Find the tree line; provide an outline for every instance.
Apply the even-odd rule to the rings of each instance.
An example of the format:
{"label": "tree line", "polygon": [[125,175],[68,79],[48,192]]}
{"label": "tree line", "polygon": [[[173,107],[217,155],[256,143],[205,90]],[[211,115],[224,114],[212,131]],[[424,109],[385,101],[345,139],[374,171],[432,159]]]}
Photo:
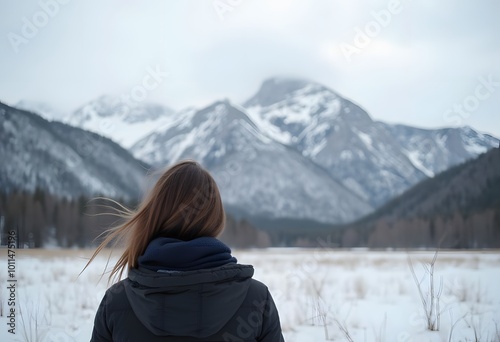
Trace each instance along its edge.
{"label": "tree line", "polygon": [[[284,226],[278,229],[258,229],[249,220],[237,219],[230,215],[226,215],[226,227],[220,239],[233,247],[241,248],[279,246],[286,247],[342,247],[395,248],[500,248],[500,204],[492,207],[468,211],[458,210],[445,214],[435,214],[430,217],[396,218],[382,217],[371,221],[324,228],[310,229],[306,228],[291,230]],[[119,223],[120,218],[112,214],[117,207],[113,202],[98,198],[89,198],[82,196],[75,198],[59,197],[37,188],[33,193],[22,191],[13,191],[9,193],[0,193],[0,245],[6,245],[8,231],[15,231],[19,248],[38,248],[47,247],[76,248],[95,247],[99,241],[95,239],[107,229]],[[116,200],[129,208],[134,208],[138,203],[125,203],[120,199]]]}
{"label": "tree line", "polygon": [[[18,248],[37,248],[50,247],[73,248],[95,247],[98,243],[96,239],[103,231],[120,223],[120,218],[113,214],[118,206],[112,202],[99,197],[93,198],[82,196],[71,198],[56,196],[38,188],[34,192],[20,191],[14,191],[7,193],[0,193],[0,245],[6,245],[8,232],[12,230],[16,233]],[[268,247],[271,243],[268,234],[258,230],[246,220],[238,220],[227,214],[226,221],[226,228],[220,239],[235,247]],[[125,202],[120,199],[115,200],[128,208],[136,207],[137,203]]]}
{"label": "tree line", "polygon": [[[437,214],[430,217],[398,218],[390,218],[384,217],[373,221],[356,223],[333,227],[329,230],[313,231],[306,233],[302,232],[287,236],[287,245],[302,247],[322,247],[345,248],[357,247],[378,248],[438,248],[465,249],[500,248],[500,206],[479,211],[471,212],[457,210],[450,214]],[[282,233],[282,237],[286,234]]]}

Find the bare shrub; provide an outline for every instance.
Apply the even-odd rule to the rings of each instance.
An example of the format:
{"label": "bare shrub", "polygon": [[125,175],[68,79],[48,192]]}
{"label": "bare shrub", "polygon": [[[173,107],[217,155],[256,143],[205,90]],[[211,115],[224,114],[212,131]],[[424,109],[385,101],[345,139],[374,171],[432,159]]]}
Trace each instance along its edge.
{"label": "bare shrub", "polygon": [[[440,298],[442,293],[443,285],[442,276],[440,279],[439,285],[436,292],[436,286],[434,276],[435,265],[439,251],[437,249],[433,258],[429,264],[422,264],[426,272],[423,277],[419,280],[414,269],[412,260],[408,256],[408,263],[422,303],[424,314],[427,320],[427,329],[431,331],[439,331],[441,315],[440,306]],[[429,289],[424,293],[424,290],[421,285],[427,276],[429,283]]]}
{"label": "bare shrub", "polygon": [[452,323],[450,329],[449,335],[448,342],[452,342],[452,338],[455,327],[461,320],[465,318],[467,314],[465,314],[456,320],[454,322],[453,317],[453,315],[451,310],[449,311],[450,317],[450,322]]}
{"label": "bare shrub", "polygon": [[318,298],[315,303],[315,313],[316,313],[315,317],[318,321],[319,319],[320,324],[323,328],[324,332],[325,340],[330,340],[330,338],[328,328],[328,323],[329,325],[328,318],[329,310],[326,306],[326,303],[320,298]]}
{"label": "bare shrub", "polygon": [[354,342],[351,336],[348,328],[345,321],[341,322],[336,318],[333,321],[337,326],[346,339],[346,340],[350,342]]}
{"label": "bare shrub", "polygon": [[475,316],[472,314],[470,314],[470,318],[468,319],[464,318],[467,324],[472,330],[474,334],[473,342],[478,342],[486,340],[489,341],[489,339],[483,339],[482,336],[482,323],[479,318],[479,317]]}
{"label": "bare shrub", "polygon": [[326,274],[324,277],[315,279],[316,278],[312,277],[310,282],[310,286],[313,296],[313,318],[312,325],[317,322],[323,327],[325,340],[329,341],[334,339],[330,332],[328,328],[331,323],[333,323],[337,326],[341,333],[349,342],[353,342],[352,338],[345,320],[341,321],[338,318],[334,317],[330,320],[331,313],[331,309],[329,305],[325,302],[323,295],[324,286],[326,282]]}
{"label": "bare shrub", "polygon": [[311,277],[310,285],[313,296],[313,313],[312,322],[313,326],[317,320],[324,330],[325,339],[330,340],[328,328],[328,321],[329,307],[327,307],[326,303],[323,299],[323,292],[324,286],[326,282],[326,275],[320,279],[316,279],[313,277]]}
{"label": "bare shrub", "polygon": [[387,324],[387,313],[384,314],[384,319],[381,324],[378,331],[374,330],[375,341],[378,342],[382,342],[386,340],[386,336]]}
{"label": "bare shrub", "polygon": [[19,313],[21,325],[21,329],[20,329],[23,340],[27,342],[42,342],[48,332],[48,327],[50,327],[50,320],[45,313],[42,313],[39,303],[35,305],[31,302],[24,304],[24,309],[21,304],[19,308]]}
{"label": "bare shrub", "polygon": [[486,291],[479,280],[474,283],[471,281],[467,281],[463,279],[456,283],[453,289],[450,290],[451,294],[455,296],[459,302],[467,302],[484,303],[486,295]]}

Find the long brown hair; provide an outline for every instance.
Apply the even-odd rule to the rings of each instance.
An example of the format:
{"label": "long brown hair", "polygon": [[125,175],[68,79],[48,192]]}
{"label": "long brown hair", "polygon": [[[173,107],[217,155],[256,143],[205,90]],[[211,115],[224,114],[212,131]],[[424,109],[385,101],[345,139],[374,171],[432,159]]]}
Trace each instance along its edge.
{"label": "long brown hair", "polygon": [[123,223],[109,229],[103,233],[105,237],[93,254],[84,269],[92,262],[100,251],[112,242],[116,245],[124,244],[124,251],[110,273],[109,280],[121,278],[125,269],[136,268],[138,257],[143,254],[150,241],[155,238],[160,236],[176,238],[182,240],[191,240],[198,237],[216,237],[224,230],[225,215],[218,187],[212,176],[195,161],[187,160],[178,163],[168,169],[162,174],[149,194],[135,210],[130,210],[120,205],[119,216],[125,219]]}

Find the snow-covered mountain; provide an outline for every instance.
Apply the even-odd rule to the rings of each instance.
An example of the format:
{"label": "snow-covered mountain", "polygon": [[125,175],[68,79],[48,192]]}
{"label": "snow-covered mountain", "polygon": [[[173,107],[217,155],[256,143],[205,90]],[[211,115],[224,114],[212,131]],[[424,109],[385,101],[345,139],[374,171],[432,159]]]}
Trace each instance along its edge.
{"label": "snow-covered mountain", "polygon": [[427,176],[432,177],[438,173],[446,170],[452,166],[477,157],[478,155],[486,152],[494,147],[498,147],[499,141],[498,139],[489,135],[480,133],[469,127],[434,129],[436,130],[423,129],[402,125],[389,125],[380,123],[391,130],[396,141],[401,147],[403,151],[417,168],[423,171]]}
{"label": "snow-covered mountain", "polygon": [[[200,162],[212,172],[219,183],[225,204],[236,212],[266,218],[297,218],[332,223],[346,222],[360,217],[422,180],[498,146],[498,139],[466,127],[429,130],[374,121],[362,108],[319,83],[298,79],[272,78],[264,82],[258,92],[240,107],[226,100],[217,102],[201,110],[191,108],[175,113],[163,106],[103,96],[87,104],[65,118],[64,122],[109,137],[129,149],[134,156],[160,169],[182,159],[193,158]],[[113,171],[105,154],[98,155],[103,161],[89,161],[89,163],[107,163],[104,175],[71,175],[80,186],[65,186],[68,193],[87,189],[105,189],[111,195],[119,192],[119,185],[110,185],[113,189],[106,189],[106,185]],[[39,152],[29,137],[11,138],[7,158],[18,151],[19,156],[14,156],[18,168],[22,169],[22,161],[43,169],[44,151]],[[65,134],[63,141],[56,141],[57,150],[63,151],[63,157],[51,150],[48,163],[58,160],[68,167],[65,155],[72,155],[63,144],[78,144]],[[34,182],[29,172],[19,178],[13,177],[15,184],[22,184],[24,178]],[[117,162],[119,175],[130,167],[125,163]],[[6,182],[11,177],[9,171],[1,181]],[[80,133],[85,140],[89,133]],[[59,133],[67,129],[57,128]],[[4,129],[13,125],[6,123]]]}
{"label": "snow-covered mountain", "polygon": [[347,222],[371,211],[373,207],[331,178],[328,173],[295,150],[280,143],[263,134],[242,108],[234,105],[227,100],[217,102],[208,107],[198,111],[189,110],[182,115],[183,119],[176,124],[148,136],[136,143],[132,148],[133,153],[151,163],[160,166],[168,165],[182,159],[192,158],[200,162],[212,172],[219,185],[224,202],[227,206],[250,215],[274,218],[290,218],[313,219],[324,222]]}
{"label": "snow-covered mountain", "polygon": [[463,161],[475,157],[480,153],[498,145],[498,139],[476,132],[469,128],[452,128],[441,130],[425,130],[402,126],[396,126],[374,121],[362,108],[331,90],[318,83],[303,80],[280,78],[272,78],[264,82],[258,92],[243,105],[258,127],[269,137],[299,151],[302,155],[323,168],[335,179],[375,206],[380,205],[423,179]]}
{"label": "snow-covered mountain", "polygon": [[94,132],[109,138],[126,148],[130,148],[133,144],[142,138],[170,123],[175,117],[173,110],[162,105],[146,102],[128,101],[122,98],[105,95],[98,98],[84,105],[71,114],[63,118],[63,122],[75,126]]}
{"label": "snow-covered mountain", "polygon": [[127,151],[112,141],[96,134],[58,122],[50,122],[35,114],[0,103],[0,161],[0,186],[3,191],[18,189],[34,191],[37,186],[54,194],[70,197],[74,197],[83,194],[90,196],[100,194],[107,196],[129,200],[138,200],[143,194],[148,166],[137,160]]}

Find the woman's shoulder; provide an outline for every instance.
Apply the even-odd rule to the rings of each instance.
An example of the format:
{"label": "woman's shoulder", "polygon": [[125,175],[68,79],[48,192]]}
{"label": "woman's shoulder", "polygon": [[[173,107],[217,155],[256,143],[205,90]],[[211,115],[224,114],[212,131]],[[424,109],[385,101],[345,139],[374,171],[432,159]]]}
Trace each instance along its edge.
{"label": "woman's shoulder", "polygon": [[251,303],[254,305],[257,303],[261,304],[268,301],[269,294],[269,290],[267,286],[265,284],[258,280],[252,278],[252,279],[248,280],[250,281],[250,285],[247,293],[247,297],[245,301],[247,303]]}
{"label": "woman's shoulder", "polygon": [[108,306],[108,307],[112,306],[118,309],[120,309],[116,306],[123,307],[123,306],[128,307],[128,300],[123,300],[127,298],[126,297],[125,285],[128,280],[128,278],[120,281],[114,284],[106,290],[105,295],[103,299],[104,304]]}
{"label": "woman's shoulder", "polygon": [[106,294],[113,294],[120,293],[124,291],[124,284],[125,282],[128,278],[124,279],[123,279],[113,284],[106,290]]}
{"label": "woman's shoulder", "polygon": [[251,278],[250,281],[250,288],[251,288],[255,291],[266,293],[268,292],[268,287],[262,282],[253,278]]}

